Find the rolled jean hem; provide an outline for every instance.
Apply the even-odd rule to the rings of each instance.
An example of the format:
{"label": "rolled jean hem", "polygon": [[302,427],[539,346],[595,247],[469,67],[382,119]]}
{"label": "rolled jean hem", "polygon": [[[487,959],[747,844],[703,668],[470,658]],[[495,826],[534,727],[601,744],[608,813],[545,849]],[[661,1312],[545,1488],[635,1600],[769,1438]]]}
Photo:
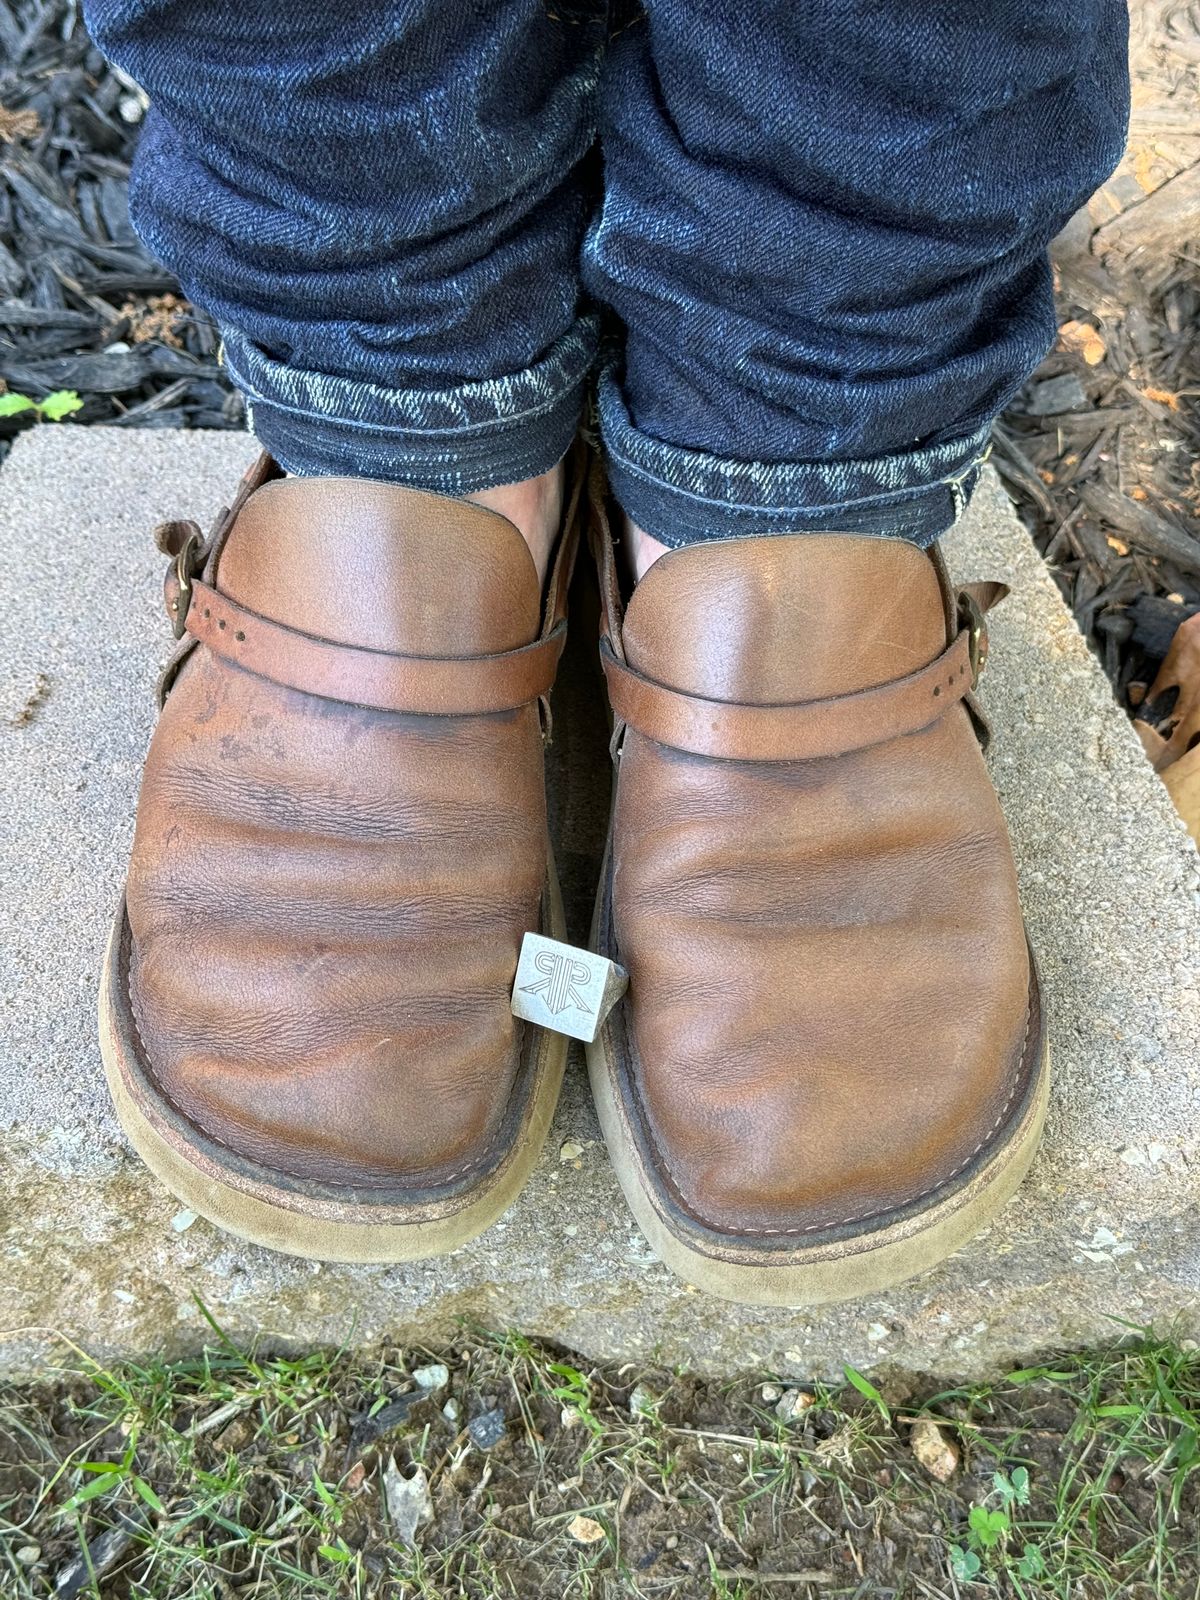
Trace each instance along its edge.
{"label": "rolled jean hem", "polygon": [[443,389],[384,385],[364,379],[313,372],[278,360],[236,330],[223,327],[224,363],[230,378],[246,399],[252,431],[283,468],[298,475],[346,475],[400,482],[415,488],[456,496],[540,475],[554,466],[569,448],[579,424],[596,343],[594,319],[583,318],[536,364],[520,372]]}
{"label": "rolled jean hem", "polygon": [[880,457],[848,461],[763,463],[734,460],[665,443],[637,431],[613,374],[607,371],[600,379],[599,417],[612,493],[633,523],[670,548],[705,540],[804,532],[830,532],[897,538],[928,547],[952,527],[968,504],[987,456],[991,424],[968,437]]}

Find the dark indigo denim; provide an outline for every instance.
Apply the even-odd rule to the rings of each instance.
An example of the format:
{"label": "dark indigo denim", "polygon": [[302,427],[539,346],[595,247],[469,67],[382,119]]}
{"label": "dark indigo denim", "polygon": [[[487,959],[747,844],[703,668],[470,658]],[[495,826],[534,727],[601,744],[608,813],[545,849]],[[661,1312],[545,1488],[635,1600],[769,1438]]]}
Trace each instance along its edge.
{"label": "dark indigo denim", "polygon": [[582,307],[577,255],[595,187],[594,116],[604,32],[602,21],[552,22],[539,0],[98,0],[85,13],[96,42],[144,86],[152,99],[131,186],[131,210],[138,233],[221,325],[229,374],[247,396],[262,443],[293,471],[394,477],[453,494],[546,471],[574,435],[596,346],[596,318]]}
{"label": "dark indigo denim", "polygon": [[[1047,349],[1055,331],[1046,243],[1119,159],[1127,112],[1125,0],[648,0],[647,14],[608,29],[600,0],[343,0],[335,5],[307,0],[89,0],[86,16],[99,44],[146,87],[154,102],[134,173],[133,216],[141,234],[223,326],[229,372],[249,396],[259,437],[292,470],[382,475],[455,494],[544,471],[561,455],[574,429],[604,307],[610,331],[599,381],[600,420],[617,495],[630,515],[665,542],[830,527],[931,541],[949,526],[970,495],[993,418]],[[590,150],[598,126],[603,157],[603,194]]]}

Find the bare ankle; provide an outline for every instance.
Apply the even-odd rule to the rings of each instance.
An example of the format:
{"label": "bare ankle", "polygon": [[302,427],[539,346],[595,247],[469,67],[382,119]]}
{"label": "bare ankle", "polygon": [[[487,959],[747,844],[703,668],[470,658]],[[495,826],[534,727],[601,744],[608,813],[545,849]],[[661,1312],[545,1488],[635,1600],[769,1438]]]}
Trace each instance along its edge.
{"label": "bare ankle", "polygon": [[635,580],[640,581],[652,564],[662,555],[666,553],[669,547],[647,533],[626,517],[625,519],[626,545]]}
{"label": "bare ankle", "polygon": [[468,500],[498,512],[507,518],[518,528],[530,549],[541,582],[545,581],[551,555],[559,533],[562,515],[564,465],[560,463],[545,474],[513,484],[502,485],[468,494]]}

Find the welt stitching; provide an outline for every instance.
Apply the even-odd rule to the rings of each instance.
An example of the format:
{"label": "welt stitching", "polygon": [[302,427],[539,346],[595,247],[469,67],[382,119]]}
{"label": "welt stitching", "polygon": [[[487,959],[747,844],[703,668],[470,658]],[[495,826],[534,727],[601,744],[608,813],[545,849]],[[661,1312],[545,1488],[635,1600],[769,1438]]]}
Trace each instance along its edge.
{"label": "welt stitching", "polygon": [[[137,1011],[130,982],[128,963],[125,963],[125,970],[122,975],[125,994],[129,1004],[129,1015],[139,1047],[148,1067],[152,1061],[138,1022]],[[500,1148],[494,1139],[482,1155],[440,1180],[443,1185],[487,1164]],[[231,1145],[214,1134],[205,1132],[203,1138],[242,1160],[248,1159]],[[331,1187],[378,1192],[382,1185],[346,1180]],[[156,1079],[156,1089],[176,1113],[187,1121],[191,1121]],[[303,1175],[279,1168],[280,1174],[303,1181]]]}
{"label": "welt stitching", "polygon": [[[739,1237],[794,1236],[819,1231],[824,1231],[897,1211],[901,1207],[885,1206],[832,1221],[787,1228],[750,1228],[737,1230]],[[1019,1070],[1011,1091],[996,1119],[969,1154],[951,1171],[935,1183],[904,1202],[904,1206],[910,1206],[943,1188],[967,1166],[991,1138],[1008,1114],[1021,1083]],[[679,1182],[664,1151],[659,1147],[650,1135],[650,1143],[656,1159],[669,1179],[679,1208],[694,1220],[711,1231],[715,1225],[690,1206],[684,1198]],[[1018,1058],[1019,1065],[1024,1063],[1032,1019],[1033,992],[1031,979],[1023,1036]],[[651,1131],[647,1120],[647,1135]]]}

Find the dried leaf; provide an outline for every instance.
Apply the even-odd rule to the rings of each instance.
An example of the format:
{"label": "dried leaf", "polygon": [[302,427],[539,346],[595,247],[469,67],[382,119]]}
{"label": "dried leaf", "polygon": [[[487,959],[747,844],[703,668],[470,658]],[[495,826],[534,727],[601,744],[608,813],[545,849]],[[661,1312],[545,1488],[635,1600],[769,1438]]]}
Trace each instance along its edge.
{"label": "dried leaf", "polygon": [[1178,412],[1180,408],[1179,396],[1170,391],[1148,385],[1142,391],[1147,398],[1159,404],[1167,406],[1170,410]]}
{"label": "dried leaf", "polygon": [[[1194,840],[1200,845],[1200,612],[1183,622],[1177,629],[1161,667],[1143,702],[1134,726],[1149,757]],[[1155,716],[1157,701],[1171,708]]]}
{"label": "dried leaf", "polygon": [[[1160,773],[1187,754],[1194,744],[1200,745],[1200,612],[1182,623],[1176,631],[1161,667],[1147,694],[1143,710],[1151,715],[1144,717],[1165,741],[1155,765]],[[1156,713],[1156,702],[1163,701],[1173,689],[1175,694],[1169,710],[1160,714]]]}
{"label": "dried leaf", "polygon": [[36,138],[43,130],[36,112],[30,109],[13,110],[0,106],[0,142],[7,144]]}
{"label": "dried leaf", "polygon": [[959,1451],[957,1446],[931,1418],[921,1417],[914,1422],[911,1432],[910,1445],[914,1456],[927,1473],[938,1482],[945,1483],[952,1477],[959,1463]]}
{"label": "dried leaf", "polygon": [[1133,725],[1148,758],[1157,770],[1167,743],[1162,735],[1147,723],[1139,719],[1135,719]]}
{"label": "dried leaf", "polygon": [[1168,792],[1194,841],[1200,846],[1200,745],[1189,751],[1161,774]]}

